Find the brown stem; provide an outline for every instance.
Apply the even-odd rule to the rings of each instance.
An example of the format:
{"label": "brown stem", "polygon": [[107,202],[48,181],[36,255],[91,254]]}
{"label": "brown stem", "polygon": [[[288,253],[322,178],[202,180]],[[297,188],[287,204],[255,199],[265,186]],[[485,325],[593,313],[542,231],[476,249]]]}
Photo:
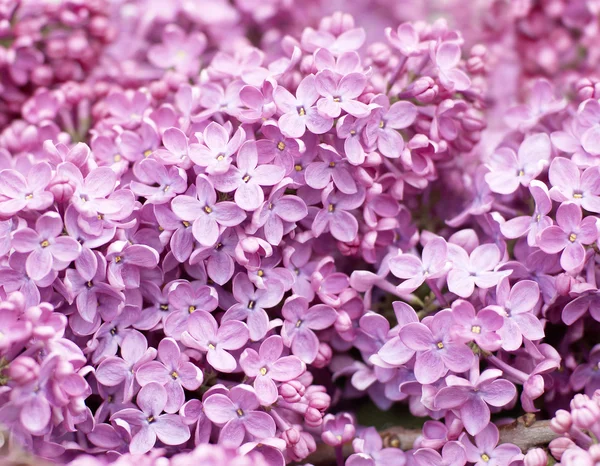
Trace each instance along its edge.
{"label": "brown stem", "polygon": [[[511,443],[517,445],[524,453],[534,448],[547,446],[550,442],[559,436],[550,428],[550,420],[536,420],[534,414],[527,414],[518,418],[511,423],[500,426],[500,443]],[[417,438],[421,435],[422,431],[417,429],[409,429],[399,426],[383,430],[381,434],[385,447],[393,447],[408,451],[412,448]],[[335,464],[336,457],[334,448],[322,443],[313,454],[304,461],[317,466],[325,466]],[[351,445],[347,443],[344,447],[344,454],[348,456],[353,453]]]}

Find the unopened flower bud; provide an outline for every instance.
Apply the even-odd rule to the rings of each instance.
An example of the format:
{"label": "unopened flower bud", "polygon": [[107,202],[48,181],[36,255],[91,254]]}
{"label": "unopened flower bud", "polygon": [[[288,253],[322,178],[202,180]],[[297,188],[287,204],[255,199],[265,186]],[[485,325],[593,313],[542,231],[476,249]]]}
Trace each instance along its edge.
{"label": "unopened flower bud", "polygon": [[536,448],[531,450],[525,455],[524,462],[524,466],[546,466],[548,459],[546,452],[540,448]]}
{"label": "unopened flower bud", "polygon": [[549,443],[549,449],[553,457],[560,461],[565,451],[574,446],[575,446],[574,442],[570,439],[565,437],[560,437],[553,440]]}
{"label": "unopened flower bud", "polygon": [[20,356],[11,362],[8,368],[8,377],[14,382],[19,385],[24,385],[31,382],[37,378],[39,373],[39,366],[35,360],[26,356]]}
{"label": "unopened flower bud", "polygon": [[313,364],[316,368],[323,368],[327,366],[331,361],[332,355],[333,353],[331,347],[326,343],[320,341],[317,356]]}

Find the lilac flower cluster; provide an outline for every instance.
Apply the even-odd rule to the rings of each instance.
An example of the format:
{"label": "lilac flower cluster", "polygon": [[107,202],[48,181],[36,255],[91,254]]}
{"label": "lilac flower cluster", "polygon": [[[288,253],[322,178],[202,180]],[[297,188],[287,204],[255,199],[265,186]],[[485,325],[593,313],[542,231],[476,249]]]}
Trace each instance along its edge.
{"label": "lilac flower cluster", "polygon": [[[105,3],[68,0],[39,8],[34,0],[0,2],[0,90],[0,425],[12,450],[26,450],[45,460],[73,466],[218,464],[272,466],[312,460],[319,444],[333,447],[339,466],[546,465],[547,452],[501,442],[502,417],[531,412],[550,419],[561,438],[550,445],[552,455],[567,466],[600,462],[592,444],[597,435],[600,294],[597,283],[600,200],[600,102],[593,75],[599,10],[589,1],[572,8],[560,1],[502,9],[505,2],[492,2],[488,10],[514,29],[462,34],[442,18],[432,23],[395,21],[394,27],[380,27],[379,43],[349,13],[324,14],[327,2],[306,1],[304,18],[287,1],[181,2],[130,1]],[[429,418],[411,449],[398,450],[347,408],[349,399],[384,410],[404,402],[414,417]],[[503,110],[494,66],[509,61],[501,45],[507,36],[517,43],[515,60],[523,65],[513,77],[525,91]],[[556,69],[575,49],[575,37],[590,55]]]}

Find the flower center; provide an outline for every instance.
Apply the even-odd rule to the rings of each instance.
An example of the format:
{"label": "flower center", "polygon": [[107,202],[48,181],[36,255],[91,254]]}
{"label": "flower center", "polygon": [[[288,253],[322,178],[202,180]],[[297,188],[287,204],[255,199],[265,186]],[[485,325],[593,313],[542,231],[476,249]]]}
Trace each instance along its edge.
{"label": "flower center", "polygon": [[215,349],[215,345],[211,343],[209,343],[208,346],[209,349],[213,350]]}
{"label": "flower center", "polygon": [[144,150],[143,155],[144,157],[148,157],[152,154],[152,150],[149,149],[145,151]]}
{"label": "flower center", "polygon": [[241,179],[246,183],[248,183],[251,178],[250,175],[246,175]]}
{"label": "flower center", "polygon": [[147,418],[148,423],[153,423],[155,420],[154,415],[153,417],[152,415]]}
{"label": "flower center", "polygon": [[118,263],[122,261],[122,256],[116,256],[114,260],[115,263]]}
{"label": "flower center", "polygon": [[192,305],[190,307],[189,305],[188,311],[190,314],[194,312],[196,309],[196,307]]}
{"label": "flower center", "polygon": [[187,228],[188,227],[190,226],[190,223],[186,221],[182,221],[183,226]]}
{"label": "flower center", "polygon": [[299,172],[302,171],[302,166],[300,164],[296,164],[294,167],[295,171]]}
{"label": "flower center", "polygon": [[442,342],[438,342],[436,346],[437,346],[438,349],[442,349],[444,348],[444,344]]}
{"label": "flower center", "polygon": [[123,157],[119,154],[115,154],[113,158],[114,162],[120,162],[122,158]]}
{"label": "flower center", "polygon": [[471,329],[472,333],[479,334],[481,333],[481,327],[478,325],[473,325]]}
{"label": "flower center", "polygon": [[258,277],[263,277],[264,275],[264,271],[261,269],[260,268],[257,272]]}
{"label": "flower center", "polygon": [[300,116],[304,116],[306,115],[306,111],[305,111],[304,107],[299,107],[298,106],[297,111]]}
{"label": "flower center", "polygon": [[260,372],[260,374],[264,376],[265,375],[267,374],[267,369],[266,367],[262,367],[259,372]]}
{"label": "flower center", "polygon": [[93,283],[92,281],[88,281],[86,285],[88,287],[86,288],[91,288],[93,287]]}
{"label": "flower center", "polygon": [[295,325],[296,328],[299,328],[302,324],[302,320],[298,320]]}
{"label": "flower center", "polygon": [[335,208],[334,204],[329,204],[328,208],[328,212],[334,212]]}
{"label": "flower center", "polygon": [[242,417],[244,413],[242,409],[240,408],[239,407],[236,411],[237,415],[240,417]]}
{"label": "flower center", "polygon": [[168,304],[161,304],[160,307],[160,309],[164,311],[168,311],[169,309],[169,308]]}
{"label": "flower center", "polygon": [[484,452],[481,456],[481,459],[485,462],[489,462],[490,460],[490,456],[485,453]]}
{"label": "flower center", "polygon": [[577,240],[577,235],[575,233],[571,233],[568,238],[570,242],[575,242],[576,238]]}
{"label": "flower center", "polygon": [[212,212],[212,208],[207,205],[207,206],[204,207],[204,211],[208,214],[210,214]]}
{"label": "flower center", "polygon": [[222,243],[219,242],[215,247],[216,250],[220,250],[223,246]]}
{"label": "flower center", "polygon": [[525,173],[523,169],[520,169],[517,174],[517,176],[521,177],[524,176]]}
{"label": "flower center", "polygon": [[248,304],[248,309],[253,309],[255,305],[255,301],[251,300],[250,300]]}
{"label": "flower center", "polygon": [[354,130],[351,130],[350,133],[351,136],[353,136],[357,134],[358,133]]}
{"label": "flower center", "polygon": [[573,198],[578,199],[579,199],[583,198],[583,194],[581,192],[575,191],[573,194]]}
{"label": "flower center", "polygon": [[29,200],[33,198],[33,194],[31,193],[30,193],[26,195],[25,198],[27,200]]}
{"label": "flower center", "polygon": [[385,128],[385,123],[382,119],[379,123],[379,128],[383,128],[381,129]]}
{"label": "flower center", "polygon": [[224,154],[219,154],[216,158],[217,161],[221,161],[224,160],[225,157]]}
{"label": "flower center", "polygon": [[280,141],[277,145],[278,150],[282,151],[284,150],[286,146],[284,142],[282,141]]}
{"label": "flower center", "polygon": [[334,102],[338,103],[341,102],[341,98],[339,97],[334,97],[333,99],[333,103]]}
{"label": "flower center", "polygon": [[170,375],[174,381],[175,380],[178,378],[178,373],[175,371],[173,371]]}
{"label": "flower center", "polygon": [[167,184],[163,189],[163,190],[165,193],[168,192],[168,191],[170,188],[169,184],[168,186]]}
{"label": "flower center", "polygon": [[44,248],[48,247],[50,243],[49,242],[48,240],[43,240],[40,244],[42,248]]}
{"label": "flower center", "polygon": [[335,168],[335,161],[334,163],[333,161],[329,163],[329,167],[333,168],[334,166]]}

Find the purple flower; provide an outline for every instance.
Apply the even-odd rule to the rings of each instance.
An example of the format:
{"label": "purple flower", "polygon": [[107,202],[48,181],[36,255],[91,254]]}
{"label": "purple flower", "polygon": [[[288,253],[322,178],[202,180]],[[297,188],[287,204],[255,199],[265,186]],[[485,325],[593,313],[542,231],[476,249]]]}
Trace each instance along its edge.
{"label": "purple flower", "polygon": [[350,73],[341,77],[337,74],[330,70],[324,70],[317,73],[315,80],[315,86],[317,91],[322,97],[317,102],[317,109],[324,115],[332,118],[336,118],[340,116],[342,110],[351,115],[358,118],[362,118],[368,116],[370,112],[369,106],[357,100],[364,90],[367,84],[367,79],[365,75],[361,73]]}
{"label": "purple flower", "polygon": [[410,293],[415,290],[427,280],[434,280],[444,276],[451,267],[447,260],[447,243],[443,238],[439,237],[432,239],[425,244],[422,253],[422,260],[411,254],[402,254],[391,259],[389,262],[390,271],[397,277],[406,280],[397,287],[399,293]]}
{"label": "purple flower", "polygon": [[438,77],[443,86],[450,91],[463,91],[469,89],[471,82],[468,76],[462,71],[457,68],[459,64],[461,56],[461,47],[455,42],[443,42],[437,47],[432,47],[432,60],[438,68]]}
{"label": "purple flower", "polygon": [[467,461],[475,464],[475,466],[503,466],[511,464],[512,459],[521,455],[521,449],[515,445],[507,443],[498,446],[499,436],[498,428],[493,423],[489,423],[485,428],[475,435],[475,446],[467,436],[463,434],[460,439],[466,450]]}
{"label": "purple flower", "polygon": [[52,170],[49,164],[42,162],[31,167],[26,178],[15,170],[7,169],[0,171],[0,214],[4,216],[11,216],[25,209],[34,210],[45,210],[52,204],[54,197],[51,192],[45,191],[52,178]]}
{"label": "purple flower", "polygon": [[469,347],[462,343],[453,339],[449,330],[454,323],[451,310],[445,310],[436,314],[427,324],[412,322],[402,327],[399,335],[403,343],[411,349],[417,352],[414,371],[417,381],[423,384],[430,384],[435,382],[445,375],[448,370],[460,373],[469,369],[473,363],[474,359],[473,353]]}
{"label": "purple flower", "polygon": [[328,445],[335,447],[340,446],[354,439],[356,430],[352,416],[347,413],[340,413],[336,415],[329,414],[324,417],[321,436],[322,440]]}
{"label": "purple flower", "polygon": [[562,311],[562,319],[565,324],[571,325],[589,311],[592,318],[597,321],[600,321],[600,292],[595,289],[590,289],[583,292],[582,294],[566,304]]}
{"label": "purple flower", "polygon": [[293,296],[287,299],[282,309],[282,314],[285,319],[281,333],[284,343],[291,348],[293,354],[297,356],[303,361],[308,364],[312,363],[317,356],[319,347],[319,341],[314,331],[326,329],[334,323],[337,317],[337,313],[332,307],[322,304],[318,304],[309,308],[309,303],[305,298],[298,296]]}
{"label": "purple flower", "polygon": [[114,242],[109,249],[106,259],[109,263],[107,276],[110,284],[118,289],[129,289],[139,287],[140,281],[140,269],[147,269],[156,267],[159,261],[159,256],[157,252],[148,246],[118,242]]}
{"label": "purple flower", "polygon": [[600,213],[600,168],[596,167],[592,167],[588,168],[581,173],[577,165],[568,158],[558,157],[553,160],[549,170],[549,179],[552,186],[549,193],[552,199],[559,202],[568,202],[573,203],[591,212]]}
{"label": "purple flower", "polygon": [[154,382],[158,382],[165,387],[167,394],[167,401],[163,411],[169,413],[174,413],[178,411],[185,402],[185,397],[184,388],[192,391],[196,390],[202,385],[203,379],[202,371],[191,362],[181,352],[175,340],[168,338],[164,338],[158,345],[158,361],[154,361],[148,362],[139,367],[136,374],[136,379],[142,387]]}
{"label": "purple flower", "polygon": [[504,318],[498,313],[491,309],[482,309],[476,313],[475,309],[471,303],[460,298],[452,303],[452,314],[456,324],[452,329],[455,335],[466,342],[474,341],[479,347],[487,351],[495,351],[500,348],[502,341],[498,331],[504,325]]}
{"label": "purple flower", "polygon": [[468,433],[472,435],[476,435],[483,431],[490,422],[490,411],[488,405],[496,407],[503,407],[512,401],[516,395],[516,387],[510,382],[504,379],[496,380],[503,375],[501,370],[489,368],[475,378],[472,372],[470,381],[451,375],[446,377],[447,387],[442,388],[435,396],[435,406],[440,409],[455,409],[460,413],[460,417]]}
{"label": "purple flower", "polygon": [[172,68],[181,73],[192,76],[198,73],[200,65],[199,57],[206,48],[207,40],[205,35],[201,33],[193,33],[186,37],[185,32],[179,27],[173,24],[169,24],[164,30],[162,36],[162,42],[149,48],[148,53],[148,58],[151,63],[160,68]]}
{"label": "purple flower", "polygon": [[250,435],[258,440],[269,438],[275,435],[276,427],[273,418],[268,414],[259,410],[260,403],[253,389],[247,385],[241,384],[231,388],[227,394],[217,393],[208,396],[204,402],[204,410],[207,416],[213,423],[222,426],[219,437],[219,442],[228,447],[237,448],[243,443],[246,436]]}
{"label": "purple flower", "polygon": [[244,211],[235,203],[226,201],[218,202],[216,193],[210,180],[203,175],[198,175],[196,182],[197,193],[195,197],[185,195],[176,197],[172,202],[172,211],[185,222],[192,223],[192,231],[195,239],[203,246],[210,247],[215,245],[220,234],[220,227],[231,227],[240,224],[246,217]]}
{"label": "purple flower", "polygon": [[35,230],[28,228],[18,230],[14,233],[12,245],[18,252],[27,253],[26,269],[29,276],[36,281],[48,275],[52,270],[62,270],[78,257],[81,252],[81,245],[73,238],[66,236],[61,236],[63,228],[63,223],[60,215],[54,212],[49,212],[36,219]]}
{"label": "purple flower", "polygon": [[200,310],[193,313],[188,320],[188,330],[184,332],[181,337],[181,342],[185,345],[191,348],[196,349],[206,354],[207,361],[215,370],[228,373],[234,371],[237,366],[236,359],[227,351],[241,349],[248,341],[249,335],[247,326],[243,323],[238,321],[232,320],[224,322],[219,327],[213,315],[205,311]]}
{"label": "purple flower", "polygon": [[544,337],[543,326],[537,317],[532,312],[540,297],[539,287],[536,282],[529,280],[521,280],[511,288],[507,277],[498,284],[496,291],[496,305],[491,305],[486,308],[493,310],[504,317],[504,325],[496,332],[502,337],[502,348],[508,351],[517,350],[521,345],[524,337],[532,341],[537,341]]}
{"label": "purple flower", "polygon": [[283,287],[277,283],[273,283],[270,287],[262,289],[256,289],[245,272],[240,272],[235,277],[233,281],[233,294],[237,302],[228,309],[223,317],[223,323],[231,320],[238,321],[246,321],[248,326],[250,338],[254,341],[259,341],[265,336],[269,329],[269,316],[265,310],[273,307],[280,303],[284,293]]}
{"label": "purple flower", "polygon": [[264,194],[262,186],[272,186],[280,182],[286,174],[284,168],[277,165],[258,165],[258,155],[255,141],[248,141],[243,144],[238,153],[236,162],[237,166],[231,166],[226,173],[218,175],[212,175],[210,179],[213,183],[216,189],[226,193],[235,191],[234,198],[237,204],[243,209],[249,211],[253,211],[257,209],[264,200]]}
{"label": "purple flower", "polygon": [[284,86],[277,86],[273,94],[273,98],[279,110],[283,113],[279,119],[278,124],[281,131],[285,136],[292,138],[299,138],[303,136],[307,128],[312,133],[317,134],[321,134],[325,133],[331,129],[333,125],[333,117],[328,117],[321,114],[317,109],[315,103],[319,97],[315,82],[315,76],[311,74],[305,77],[300,83],[297,89],[295,98]]}
{"label": "purple flower", "polygon": [[164,165],[153,159],[146,159],[135,165],[133,170],[136,177],[139,181],[134,180],[130,183],[130,187],[134,194],[144,197],[148,203],[157,204],[162,204],[167,202],[187,189],[187,177],[185,171],[176,167],[170,167],[168,170]]}
{"label": "purple flower", "polygon": [[344,140],[344,152],[350,164],[355,165],[360,165],[365,161],[366,155],[365,150],[361,142],[361,136],[367,123],[368,119],[357,119],[350,115],[345,115],[339,119],[336,126],[337,136]]}
{"label": "purple flower", "polygon": [[579,391],[585,389],[585,393],[590,397],[594,394],[596,390],[600,389],[600,345],[595,345],[590,352],[586,363],[577,365],[570,378],[570,383],[574,390]]}
{"label": "purple flower", "polygon": [[195,150],[189,154],[193,162],[205,168],[207,174],[215,175],[226,173],[230,167],[232,155],[236,153],[244,141],[246,136],[245,132],[242,127],[238,128],[231,138],[227,130],[222,126],[215,122],[211,122],[204,130],[203,135],[203,144],[195,146]]}
{"label": "purple flower", "polygon": [[332,180],[335,187],[344,194],[353,194],[357,193],[357,186],[353,176],[353,167],[348,164],[338,153],[335,148],[326,144],[320,144],[318,151],[320,160],[316,160],[312,162],[307,166],[305,174],[306,184],[315,189],[324,189]]}
{"label": "purple flower", "polygon": [[200,150],[200,144],[189,144],[188,138],[185,133],[178,128],[174,127],[170,127],[163,132],[162,141],[164,148],[157,149],[153,154],[157,159],[167,165],[176,165],[185,170],[191,168],[195,162],[196,155]]}
{"label": "purple flower", "polygon": [[96,377],[99,383],[109,387],[113,387],[123,383],[123,398],[126,402],[132,399],[137,389],[135,377],[138,370],[146,363],[154,359],[157,353],[156,349],[148,347],[147,339],[139,332],[135,331],[130,331],[124,338],[121,344],[121,358],[113,356],[108,357],[101,362],[96,372]]}
{"label": "purple flower", "polygon": [[346,462],[346,466],[404,466],[406,462],[405,454],[400,450],[396,448],[383,448],[383,442],[381,436],[374,427],[367,427],[361,434],[359,438],[355,438],[352,443],[355,453],[351,455]]}
{"label": "purple flower", "polygon": [[306,367],[304,363],[295,356],[287,356],[281,357],[284,347],[281,337],[277,335],[272,335],[264,340],[260,347],[258,352],[250,348],[245,349],[240,358],[240,365],[248,377],[254,377],[253,385],[257,396],[261,403],[265,405],[270,405],[276,402],[278,397],[277,386],[275,382],[286,382],[295,379],[305,371]]}
{"label": "purple flower", "polygon": [[550,226],[541,232],[538,242],[538,246],[545,252],[549,254],[556,254],[562,251],[560,259],[560,264],[563,269],[567,271],[574,271],[578,269],[583,265],[585,257],[585,250],[584,245],[593,244],[598,238],[598,232],[597,219],[592,216],[582,219],[582,212],[579,206],[571,202],[567,202],[560,205],[557,211],[556,216],[557,225]]}
{"label": "purple flower", "polygon": [[464,249],[457,245],[453,245],[449,249],[449,258],[452,262],[452,268],[448,274],[447,281],[449,290],[461,297],[466,298],[470,297],[473,293],[475,286],[485,289],[493,287],[504,277],[510,275],[510,271],[495,272],[494,270],[501,260],[500,251],[496,245],[492,244],[484,244],[476,247],[469,256]]}
{"label": "purple flower", "polygon": [[191,283],[185,282],[174,285],[168,295],[168,302],[170,312],[164,322],[164,328],[165,334],[178,340],[183,332],[187,329],[187,323],[191,314],[198,310],[211,312],[217,308],[218,304],[218,297],[214,288],[201,284],[201,282],[196,281]]}
{"label": "purple flower", "polygon": [[333,237],[338,240],[344,242],[351,242],[357,237],[358,231],[358,222],[354,216],[348,211],[358,207],[364,202],[364,191],[361,190],[354,194],[345,194],[334,190],[333,184],[329,184],[322,192],[321,197],[323,208],[317,212],[312,225],[312,230],[315,236],[319,236],[328,229]]}
{"label": "purple flower", "polygon": [[414,452],[413,456],[417,466],[464,466],[467,461],[465,450],[465,447],[460,443],[455,441],[451,441],[446,443],[442,449],[442,455],[435,450],[428,448],[422,448]]}
{"label": "purple flower", "polygon": [[417,109],[414,104],[406,101],[399,101],[390,106],[388,98],[382,94],[373,99],[371,103],[380,107],[372,112],[366,127],[366,141],[369,146],[376,146],[382,155],[391,158],[399,158],[404,148],[404,141],[402,136],[397,130],[404,129],[412,125],[416,118],[417,114]]}
{"label": "purple flower", "polygon": [[537,177],[548,163],[551,155],[551,146],[550,139],[546,133],[538,133],[526,138],[521,144],[518,150],[518,156],[512,149],[505,147],[499,149],[492,155],[489,166],[491,171],[485,177],[492,191],[501,194],[510,194],[516,191],[520,185],[527,187],[531,181]]}
{"label": "purple flower", "polygon": [[507,238],[513,239],[518,238],[527,233],[527,241],[529,246],[536,246],[539,234],[546,228],[552,225],[552,219],[547,215],[552,209],[552,202],[549,196],[547,188],[545,184],[534,179],[529,186],[530,193],[535,202],[535,209],[531,217],[523,216],[513,217],[500,225],[501,232]]}
{"label": "purple flower", "polygon": [[298,222],[305,218],[308,214],[307,206],[300,197],[292,195],[286,195],[286,190],[292,180],[289,178],[285,178],[272,188],[268,198],[258,209],[254,211],[252,219],[252,229],[257,230],[262,227],[265,239],[274,246],[279,245],[285,232],[296,225],[294,222]]}
{"label": "purple flower", "polygon": [[166,445],[179,445],[185,443],[190,437],[189,429],[178,414],[161,414],[167,402],[167,390],[157,382],[151,382],[139,391],[136,402],[140,410],[130,408],[119,411],[111,417],[111,421],[122,419],[135,428],[137,428],[137,432],[132,437],[129,450],[132,454],[143,454],[151,450],[156,443],[157,438]]}

